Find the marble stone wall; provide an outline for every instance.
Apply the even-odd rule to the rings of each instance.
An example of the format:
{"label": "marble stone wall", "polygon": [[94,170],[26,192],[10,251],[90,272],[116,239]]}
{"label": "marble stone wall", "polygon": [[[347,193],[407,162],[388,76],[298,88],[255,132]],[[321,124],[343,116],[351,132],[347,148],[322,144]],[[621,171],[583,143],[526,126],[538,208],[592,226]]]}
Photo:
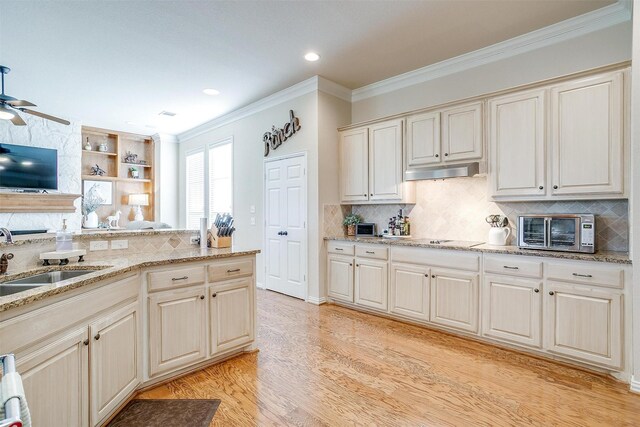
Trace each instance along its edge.
{"label": "marble stone wall", "polygon": [[415,205],[352,205],[352,211],[362,216],[366,222],[375,222],[380,232],[386,228],[390,217],[395,216],[400,208],[404,208],[412,223],[412,236],[419,238],[441,238],[458,240],[485,241],[490,227],[485,221],[485,217],[493,213],[508,216],[512,229],[510,244],[516,244],[515,227],[518,215],[532,213],[592,213],[597,215],[597,247],[602,250],[629,251],[629,231],[628,202],[624,200],[529,202],[496,203],[489,201],[487,196],[488,186],[486,177],[473,177],[431,181],[417,181],[417,199]]}
{"label": "marble stone wall", "polygon": [[[14,126],[8,121],[0,120],[0,143],[58,149],[58,183],[60,192],[65,193],[81,194],[81,123],[73,122],[67,126],[24,114],[20,116],[26,121],[27,126]],[[13,230],[26,229],[44,229],[53,230],[61,228],[63,218],[67,219],[67,223],[70,229],[77,230],[81,228],[81,200],[77,199],[75,204],[78,209],[76,213],[0,213],[0,227],[6,227]]]}

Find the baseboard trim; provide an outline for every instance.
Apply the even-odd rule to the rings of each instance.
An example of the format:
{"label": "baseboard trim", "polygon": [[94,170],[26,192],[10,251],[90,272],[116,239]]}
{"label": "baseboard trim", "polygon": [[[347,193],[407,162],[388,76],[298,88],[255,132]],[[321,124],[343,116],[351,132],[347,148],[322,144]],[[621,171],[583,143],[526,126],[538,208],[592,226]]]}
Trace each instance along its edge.
{"label": "baseboard trim", "polygon": [[262,283],[260,282],[256,282],[256,284],[257,288],[261,289],[266,290],[266,286]]}
{"label": "baseboard trim", "polygon": [[325,297],[314,297],[310,296],[307,298],[307,302],[316,305],[321,305],[327,303],[327,298]]}
{"label": "baseboard trim", "polygon": [[630,386],[630,391],[634,392],[635,393],[640,393],[640,378],[637,378],[634,376],[631,377]]}

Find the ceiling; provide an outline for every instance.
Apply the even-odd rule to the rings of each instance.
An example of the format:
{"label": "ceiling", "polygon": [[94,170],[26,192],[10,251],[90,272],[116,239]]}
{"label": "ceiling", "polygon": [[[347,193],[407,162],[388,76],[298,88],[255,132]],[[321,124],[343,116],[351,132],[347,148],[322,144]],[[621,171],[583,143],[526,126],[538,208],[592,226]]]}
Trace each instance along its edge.
{"label": "ceiling", "polygon": [[[6,93],[36,103],[41,111],[94,126],[148,134],[159,132],[177,134],[315,75],[320,75],[352,89],[496,43],[611,4],[613,0],[564,0],[316,1],[130,1],[109,2],[87,1],[14,1],[0,0],[0,63],[13,68],[6,81]],[[317,51],[321,56],[320,62],[308,63],[302,57],[307,51]],[[201,93],[204,88],[217,88],[222,94],[213,97]],[[158,115],[161,110],[176,112],[176,117],[165,118]]]}

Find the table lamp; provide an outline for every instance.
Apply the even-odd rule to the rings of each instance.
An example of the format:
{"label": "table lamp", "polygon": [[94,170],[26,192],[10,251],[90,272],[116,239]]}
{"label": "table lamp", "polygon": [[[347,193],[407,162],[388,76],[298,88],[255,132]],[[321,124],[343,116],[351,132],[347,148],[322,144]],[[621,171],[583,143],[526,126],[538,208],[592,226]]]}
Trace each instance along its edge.
{"label": "table lamp", "polygon": [[145,221],[141,210],[141,206],[149,206],[149,194],[143,193],[141,194],[130,194],[128,200],[128,204],[134,206],[135,217],[134,218],[135,221]]}

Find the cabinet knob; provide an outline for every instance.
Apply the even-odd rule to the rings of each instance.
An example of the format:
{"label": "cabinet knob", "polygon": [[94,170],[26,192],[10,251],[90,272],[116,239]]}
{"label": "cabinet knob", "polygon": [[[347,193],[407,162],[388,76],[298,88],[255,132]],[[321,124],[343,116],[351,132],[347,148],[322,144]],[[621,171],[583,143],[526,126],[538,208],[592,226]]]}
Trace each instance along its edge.
{"label": "cabinet knob", "polygon": [[353,266],[353,264],[351,263],[349,263],[349,266]]}
{"label": "cabinet knob", "polygon": [[433,275],[430,277],[434,278],[437,276]]}
{"label": "cabinet knob", "polygon": [[357,264],[356,263],[356,267],[359,267],[361,265]]}
{"label": "cabinet knob", "polygon": [[89,339],[85,339],[83,342],[84,345],[87,346],[89,345]]}
{"label": "cabinet knob", "polygon": [[429,277],[429,274],[425,274],[425,277]]}
{"label": "cabinet knob", "polygon": [[543,190],[545,188],[543,186],[539,186],[539,190]]}
{"label": "cabinet knob", "polygon": [[365,192],[364,196],[366,197],[367,195]]}
{"label": "cabinet knob", "polygon": [[558,189],[558,187],[559,186],[555,185],[554,184],[553,189]]}
{"label": "cabinet knob", "polygon": [[213,293],[212,296],[212,298],[215,298],[217,295],[217,293]]}
{"label": "cabinet knob", "polygon": [[206,297],[203,295],[201,295],[200,298],[202,300]]}
{"label": "cabinet knob", "polygon": [[536,293],[539,293],[539,289],[535,288],[537,289],[534,289],[535,294]]}
{"label": "cabinet knob", "polygon": [[446,157],[450,154],[447,153],[445,153],[444,156]]}
{"label": "cabinet knob", "polygon": [[439,156],[439,154],[435,154],[435,157],[438,158]]}
{"label": "cabinet knob", "polygon": [[99,340],[100,338],[100,333],[99,333],[95,335],[94,338],[95,340]]}
{"label": "cabinet knob", "polygon": [[374,196],[372,195],[374,194],[370,194],[370,197]]}
{"label": "cabinet knob", "polygon": [[549,295],[553,296],[555,293],[554,291],[549,291]]}

